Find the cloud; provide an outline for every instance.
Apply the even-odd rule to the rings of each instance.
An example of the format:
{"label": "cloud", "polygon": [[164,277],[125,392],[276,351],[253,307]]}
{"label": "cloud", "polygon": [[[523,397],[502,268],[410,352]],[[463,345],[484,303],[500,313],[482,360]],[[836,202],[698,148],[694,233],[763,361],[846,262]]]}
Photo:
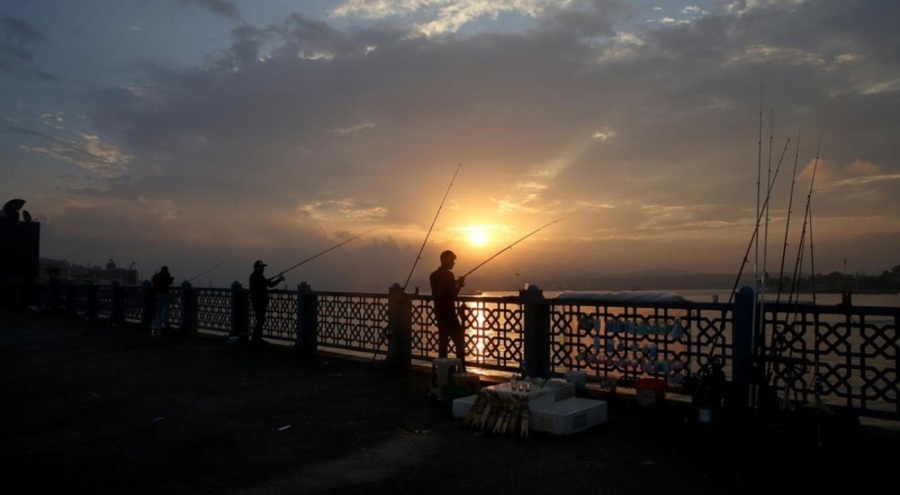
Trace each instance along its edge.
{"label": "cloud", "polygon": [[241,17],[238,9],[233,0],[175,0],[181,3],[198,7],[218,15],[237,20]]}
{"label": "cloud", "polygon": [[[19,127],[7,126],[7,132],[33,137],[43,144],[37,145],[21,145],[20,148],[27,152],[46,155],[70,163],[77,165],[82,168],[96,173],[102,177],[110,177],[120,175],[127,171],[127,166],[132,157],[120,149],[116,144],[102,139],[98,135],[84,134],[79,134],[68,136],[62,135],[56,136]],[[62,122],[61,116],[44,115],[45,119],[49,118],[53,127],[62,128],[57,123]]]}
{"label": "cloud", "polygon": [[35,43],[45,41],[46,37],[29,22],[25,20],[6,16],[0,16],[0,63],[5,58],[11,57],[20,61],[31,62],[34,57],[28,47]]}
{"label": "cloud", "polygon": [[[231,43],[203,64],[190,67],[141,66],[132,83],[93,88],[82,101],[89,110],[88,131],[61,133],[48,124],[7,126],[6,134],[25,140],[28,153],[76,164],[106,180],[79,193],[115,210],[119,229],[132,213],[154,237],[198,253],[213,249],[251,260],[263,256],[288,264],[296,256],[332,245],[337,233],[379,228],[367,240],[303,274],[320,284],[361,266],[375,282],[403,276],[430,226],[454,165],[465,163],[440,213],[427,249],[454,248],[471,260],[485,253],[458,243],[452,234],[473,225],[503,225],[511,231],[526,231],[564,214],[567,221],[515,250],[551,270],[539,249],[573,249],[585,257],[566,268],[617,269],[654,263],[660,252],[674,252],[672,262],[712,271],[736,268],[756,221],[758,163],[767,166],[770,131],[774,160],[788,136],[825,133],[814,204],[820,238],[840,239],[839,221],[857,223],[898,214],[897,147],[890,137],[899,133],[895,34],[884,20],[899,11],[894,2],[821,0],[816,2],[739,2],[730,11],[688,12],[698,18],[671,24],[639,22],[624,2],[343,2],[331,14],[356,22],[352,27],[295,14],[272,26],[241,25],[231,32]],[[805,137],[799,148],[795,214],[808,186],[816,144]],[[785,221],[794,140],[773,192],[772,219]],[[536,17],[526,30],[502,31],[483,27],[510,14]],[[86,225],[102,216],[99,205],[91,216],[73,207],[55,214]],[[409,37],[415,27],[431,26],[433,36]],[[48,122],[65,124],[65,114],[47,111]]]}

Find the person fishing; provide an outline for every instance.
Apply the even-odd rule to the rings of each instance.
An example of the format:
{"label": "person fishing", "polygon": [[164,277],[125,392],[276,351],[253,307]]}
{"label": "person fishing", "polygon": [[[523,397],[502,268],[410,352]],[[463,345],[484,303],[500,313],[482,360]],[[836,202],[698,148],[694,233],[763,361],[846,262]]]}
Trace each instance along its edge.
{"label": "person fishing", "polygon": [[[263,330],[265,323],[269,301],[269,296],[268,289],[275,286],[286,278],[281,273],[270,279],[265,277],[264,272],[267,265],[261,260],[257,260],[254,264],[252,273],[249,278],[249,294],[255,317],[255,324],[252,333],[250,343],[254,345],[260,345],[264,343],[263,336]],[[246,343],[246,335],[239,336],[238,343],[242,344]]]}
{"label": "person fishing", "polygon": [[174,279],[169,270],[168,266],[164,265],[155,273],[151,279],[152,289],[155,296],[156,307],[155,318],[153,324],[152,335],[158,335],[162,329],[169,329],[170,299],[170,289]]}
{"label": "person fishing", "polygon": [[431,291],[433,298],[434,314],[438,328],[438,353],[440,358],[446,358],[448,354],[449,344],[452,341],[457,357],[462,363],[462,370],[465,370],[465,337],[463,327],[458,317],[456,303],[461,288],[465,286],[465,276],[456,278],[452,271],[457,257],[453,251],[445,250],[440,255],[440,267],[431,273],[430,278]]}

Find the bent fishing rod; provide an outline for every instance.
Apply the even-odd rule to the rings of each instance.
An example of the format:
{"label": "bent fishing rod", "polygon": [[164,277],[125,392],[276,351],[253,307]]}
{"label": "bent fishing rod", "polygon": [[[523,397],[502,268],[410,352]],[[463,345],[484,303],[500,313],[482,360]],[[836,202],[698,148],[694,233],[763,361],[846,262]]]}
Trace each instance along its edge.
{"label": "bent fishing rod", "polygon": [[510,249],[514,246],[520,242],[542,230],[547,227],[560,221],[564,219],[561,218],[551,222],[535,230],[519,239],[495,254],[472,269],[461,277],[459,278],[465,278],[482,266],[495,258],[504,252]]}
{"label": "bent fishing rod", "polygon": [[341,242],[310,257],[282,271],[270,278],[270,280],[278,277],[330,251],[339,247],[375,230],[377,229],[372,229],[363,233]]}
{"label": "bent fishing rod", "polygon": [[403,290],[405,291],[417,264],[420,259],[425,246],[435,224],[439,214],[442,208],[460,168],[462,164],[461,162],[457,168],[446,191],[424,240],[422,246],[421,246],[410,272],[403,286]]}
{"label": "bent fishing rod", "polygon": [[198,274],[191,278],[187,279],[187,282],[190,282],[203,275],[208,273],[218,267],[224,264],[227,261],[223,261],[206,270]]}

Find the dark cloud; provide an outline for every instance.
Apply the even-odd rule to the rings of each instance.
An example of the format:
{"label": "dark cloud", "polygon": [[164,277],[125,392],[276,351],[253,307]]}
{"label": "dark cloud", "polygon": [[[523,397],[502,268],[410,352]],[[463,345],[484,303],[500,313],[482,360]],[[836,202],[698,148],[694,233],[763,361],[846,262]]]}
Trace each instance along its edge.
{"label": "dark cloud", "polygon": [[241,18],[239,10],[232,0],[176,0],[179,2],[188,5],[196,6],[209,11],[218,15],[237,20]]}
{"label": "dark cloud", "polygon": [[0,56],[11,57],[18,60],[30,62],[32,59],[32,55],[29,49],[30,44],[45,41],[45,36],[30,23],[26,20],[14,18],[7,16],[0,16]]}

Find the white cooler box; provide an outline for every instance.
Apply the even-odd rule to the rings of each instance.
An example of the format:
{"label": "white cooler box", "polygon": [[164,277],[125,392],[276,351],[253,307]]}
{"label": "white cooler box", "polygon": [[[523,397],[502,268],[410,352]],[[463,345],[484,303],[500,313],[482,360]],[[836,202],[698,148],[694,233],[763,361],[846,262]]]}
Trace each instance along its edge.
{"label": "white cooler box", "polygon": [[[529,426],[531,431],[539,431],[559,435],[570,435],[603,423],[607,421],[607,401],[573,397],[554,402],[541,401],[537,404],[531,405]],[[476,400],[477,394],[455,399],[452,404],[452,411],[455,418],[464,418]]]}
{"label": "white cooler box", "polygon": [[543,404],[531,408],[530,417],[530,426],[532,430],[545,432],[560,435],[570,435],[607,421],[607,402],[598,400],[574,397],[558,401],[549,405]]}

